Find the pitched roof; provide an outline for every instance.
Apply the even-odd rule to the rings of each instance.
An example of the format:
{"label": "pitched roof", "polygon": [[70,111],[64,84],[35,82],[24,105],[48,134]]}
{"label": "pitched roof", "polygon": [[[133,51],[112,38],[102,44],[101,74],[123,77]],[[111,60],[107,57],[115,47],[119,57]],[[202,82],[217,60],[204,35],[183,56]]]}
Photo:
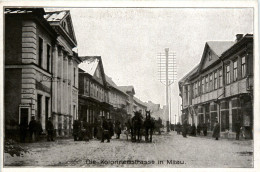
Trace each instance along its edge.
{"label": "pitched roof", "polygon": [[119,88],[121,88],[124,92],[128,93],[126,92],[132,92],[132,90],[135,95],[134,87],[132,86],[119,86]]}
{"label": "pitched roof", "polygon": [[84,71],[86,73],[91,74],[89,75],[93,76],[99,63],[99,58],[96,57],[98,56],[86,56],[84,57],[79,57],[83,62],[79,64],[79,66],[78,67]]}
{"label": "pitched roof", "polygon": [[143,105],[141,106],[147,107],[147,105],[139,99],[135,97],[133,97],[134,101],[138,104]]}
{"label": "pitched roof", "polygon": [[106,80],[108,84],[122,93],[127,96],[129,95],[127,94],[126,93],[126,92],[114,83],[111,77],[110,77],[105,74]]}
{"label": "pitched roof", "polygon": [[235,44],[235,41],[209,41],[207,42],[206,42],[211,49],[212,50],[220,57],[222,53],[228,49]]}
{"label": "pitched roof", "polygon": [[63,10],[65,11],[60,11],[46,12],[46,15],[44,16],[45,18],[48,22],[57,21],[61,21],[66,15],[67,14],[69,13],[69,10]]}

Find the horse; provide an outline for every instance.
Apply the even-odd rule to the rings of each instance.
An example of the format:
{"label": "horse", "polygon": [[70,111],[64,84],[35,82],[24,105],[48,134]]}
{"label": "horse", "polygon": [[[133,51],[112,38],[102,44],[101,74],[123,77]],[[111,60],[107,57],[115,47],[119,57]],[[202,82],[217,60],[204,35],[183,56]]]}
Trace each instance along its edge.
{"label": "horse", "polygon": [[[135,115],[134,116],[132,119],[132,131],[133,129],[132,136],[132,142],[137,142],[135,141],[140,142],[141,140],[141,129],[143,125],[143,123],[142,116],[140,112],[134,112]],[[136,134],[137,136],[137,141],[136,138]]]}
{"label": "horse", "polygon": [[[144,122],[145,134],[145,141],[148,142],[152,142],[152,139],[153,131],[155,127],[155,123],[153,119],[151,118],[150,111],[146,111],[146,118]],[[150,139],[149,137],[150,135]]]}

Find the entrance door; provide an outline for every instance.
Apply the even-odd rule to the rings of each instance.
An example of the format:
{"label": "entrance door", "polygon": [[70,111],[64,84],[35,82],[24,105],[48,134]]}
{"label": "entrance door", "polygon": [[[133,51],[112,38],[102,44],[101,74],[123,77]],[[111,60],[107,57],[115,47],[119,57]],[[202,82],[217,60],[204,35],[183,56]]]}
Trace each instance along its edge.
{"label": "entrance door", "polygon": [[20,108],[20,124],[28,124],[29,122],[29,108]]}

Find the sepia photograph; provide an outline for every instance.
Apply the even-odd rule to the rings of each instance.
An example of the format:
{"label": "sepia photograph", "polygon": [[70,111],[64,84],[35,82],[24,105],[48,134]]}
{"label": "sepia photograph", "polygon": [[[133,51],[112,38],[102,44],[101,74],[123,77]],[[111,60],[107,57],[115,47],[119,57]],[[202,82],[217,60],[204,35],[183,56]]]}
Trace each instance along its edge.
{"label": "sepia photograph", "polygon": [[255,90],[255,34],[259,32],[255,30],[255,7],[203,7],[105,6],[57,6],[49,4],[45,6],[32,6],[28,3],[20,6],[3,6],[3,36],[3,113],[2,117],[3,133],[3,168],[38,167],[49,167],[64,168],[68,167],[87,168],[247,168],[251,169],[255,168],[254,151],[255,128],[254,122]]}

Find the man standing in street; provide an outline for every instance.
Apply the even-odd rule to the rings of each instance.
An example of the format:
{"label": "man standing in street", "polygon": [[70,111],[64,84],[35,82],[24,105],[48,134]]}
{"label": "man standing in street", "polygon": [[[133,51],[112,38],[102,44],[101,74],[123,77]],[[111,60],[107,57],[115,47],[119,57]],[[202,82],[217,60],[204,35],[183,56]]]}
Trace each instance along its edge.
{"label": "man standing in street", "polygon": [[108,143],[109,141],[110,143],[109,128],[108,124],[104,116],[102,116],[101,126],[102,130],[102,135],[101,142],[103,143],[106,138]]}
{"label": "man standing in street", "polygon": [[213,132],[212,138],[213,136],[217,141],[220,136],[220,126],[218,122],[218,121],[217,119],[214,125]]}
{"label": "man standing in street", "polygon": [[185,137],[186,139],[187,135],[186,137],[187,133],[187,126],[188,128],[187,120],[185,119],[183,124],[182,133],[183,137]]}
{"label": "man standing in street", "polygon": [[46,125],[47,135],[48,133],[47,137],[47,141],[54,141],[53,136],[54,127],[51,120],[53,118],[49,117]]}
{"label": "man standing in street", "polygon": [[37,129],[37,123],[35,119],[35,116],[33,116],[32,115],[31,120],[29,124],[30,139],[30,142],[36,141],[35,140]]}
{"label": "man standing in street", "polygon": [[109,119],[108,122],[109,130],[109,134],[110,140],[114,134],[114,129],[112,121],[112,119]]}

